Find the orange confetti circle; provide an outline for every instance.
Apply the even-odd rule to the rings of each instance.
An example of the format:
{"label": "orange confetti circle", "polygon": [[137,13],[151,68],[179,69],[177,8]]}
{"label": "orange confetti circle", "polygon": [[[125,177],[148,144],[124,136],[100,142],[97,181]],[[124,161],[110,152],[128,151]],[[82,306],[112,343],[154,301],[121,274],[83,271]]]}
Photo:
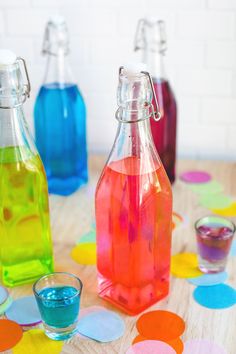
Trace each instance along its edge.
{"label": "orange confetti circle", "polygon": [[[166,343],[170,345],[176,352],[176,354],[181,354],[183,353],[184,345],[181,339],[179,338],[169,341],[166,341]],[[135,337],[132,343],[132,345],[136,344],[136,343],[147,340],[148,339],[141,335],[137,335],[139,336]]]}
{"label": "orange confetti circle", "polygon": [[142,336],[148,339],[164,341],[166,342],[174,340],[181,336],[185,329],[185,323],[183,319],[175,313],[161,310],[154,311],[148,312],[142,315],[138,320],[136,324],[137,329]]}
{"label": "orange confetti circle", "polygon": [[0,319],[0,352],[10,349],[16,345],[21,339],[23,334],[23,332],[21,328],[16,322],[6,319]]}

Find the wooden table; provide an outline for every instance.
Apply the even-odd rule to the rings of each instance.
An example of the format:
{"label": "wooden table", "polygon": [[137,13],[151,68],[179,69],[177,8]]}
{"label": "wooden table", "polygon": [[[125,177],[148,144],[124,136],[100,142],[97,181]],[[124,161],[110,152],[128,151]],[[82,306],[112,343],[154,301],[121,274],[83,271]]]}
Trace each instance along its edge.
{"label": "wooden table", "polygon": [[[92,157],[90,163],[90,182],[88,186],[69,197],[50,196],[51,220],[54,246],[56,270],[63,270],[73,272],[81,278],[84,284],[81,308],[93,305],[101,305],[118,312],[120,312],[98,297],[96,291],[96,266],[83,266],[76,263],[70,258],[70,253],[76,241],[85,233],[89,231],[94,215],[93,194],[97,179],[104,164],[104,157]],[[162,309],[174,311],[186,320],[186,330],[182,338],[182,340],[207,338],[222,345],[226,350],[228,354],[236,354],[236,306],[223,310],[212,310],[202,307],[195,302],[192,297],[194,287],[185,280],[172,277],[171,282],[171,290],[169,296],[149,309]],[[174,195],[174,210],[182,215],[187,216],[189,221],[187,225],[177,227],[173,234],[173,244],[172,253],[188,251],[196,252],[193,223],[196,219],[210,212],[199,205],[197,196],[182,182],[178,180],[173,187]],[[126,323],[126,332],[122,338],[109,344],[102,344],[89,340],[80,339],[76,336],[63,346],[62,354],[82,353],[111,354],[115,353],[124,354],[137,334],[135,325],[137,317],[130,317],[120,313]],[[232,196],[236,196],[236,164],[220,162],[186,161],[180,161],[178,167],[178,173],[190,169],[202,169],[210,172],[216,180],[225,186],[225,192]],[[231,258],[228,265],[229,279],[228,283],[236,287],[236,257]],[[14,298],[25,295],[32,294],[31,285],[27,285],[10,290]]]}

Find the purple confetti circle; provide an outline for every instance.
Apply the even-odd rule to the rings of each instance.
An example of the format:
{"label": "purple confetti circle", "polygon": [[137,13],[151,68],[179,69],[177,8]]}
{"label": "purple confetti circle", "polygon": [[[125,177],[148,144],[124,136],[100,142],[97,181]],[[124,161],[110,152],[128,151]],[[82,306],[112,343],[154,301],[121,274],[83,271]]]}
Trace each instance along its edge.
{"label": "purple confetti circle", "polygon": [[214,354],[227,354],[226,350],[224,348],[217,344],[209,340],[204,339],[202,340],[190,340],[186,342],[185,342],[183,354],[200,354],[198,353],[205,354],[209,354],[207,353]]}
{"label": "purple confetti circle", "polygon": [[210,174],[206,172],[202,171],[189,171],[185,172],[180,175],[180,179],[185,182],[188,183],[204,183],[208,182],[212,179]]}

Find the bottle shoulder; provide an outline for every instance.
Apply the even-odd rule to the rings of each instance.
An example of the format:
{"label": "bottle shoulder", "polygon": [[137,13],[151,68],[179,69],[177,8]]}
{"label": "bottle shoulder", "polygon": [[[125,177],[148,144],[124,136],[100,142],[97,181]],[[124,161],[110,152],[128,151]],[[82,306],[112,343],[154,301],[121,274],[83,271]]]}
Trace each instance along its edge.
{"label": "bottle shoulder", "polygon": [[114,161],[111,158],[108,162],[104,167],[99,180],[97,187],[96,194],[101,186],[109,184],[109,181],[119,181],[119,183],[126,185],[127,183],[133,185],[138,185],[140,189],[147,190],[148,186],[152,186],[156,187],[156,192],[163,192],[171,197],[172,197],[172,192],[171,185],[168,178],[163,166],[159,161],[154,159],[152,160],[143,158],[140,159],[134,156],[130,156]]}

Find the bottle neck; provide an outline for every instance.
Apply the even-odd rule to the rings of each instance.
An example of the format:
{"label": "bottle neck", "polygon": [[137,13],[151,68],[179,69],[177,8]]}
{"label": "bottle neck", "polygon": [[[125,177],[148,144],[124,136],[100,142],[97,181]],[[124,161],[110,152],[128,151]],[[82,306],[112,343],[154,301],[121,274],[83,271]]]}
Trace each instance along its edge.
{"label": "bottle neck", "polygon": [[58,52],[58,54],[57,55],[47,54],[46,58],[47,62],[46,65],[46,70],[44,80],[44,84],[46,84],[57,83],[62,85],[70,83],[70,84],[73,82],[70,67],[68,61],[68,55],[66,55],[62,52]]}
{"label": "bottle neck", "polygon": [[165,66],[165,58],[163,54],[157,51],[151,51],[148,49],[143,49],[142,52],[142,60],[147,66],[147,71],[149,71],[151,75],[154,80],[163,80],[163,81],[167,79],[166,75]]}
{"label": "bottle neck", "polygon": [[140,173],[148,170],[152,171],[161,164],[155,148],[151,132],[150,125],[150,119],[146,119],[141,121],[135,121],[131,123],[120,122],[118,128],[114,144],[111,153],[109,157],[108,162],[109,163],[113,161],[122,160],[128,157],[135,157],[139,159],[141,163],[140,168],[141,169]]}
{"label": "bottle neck", "polygon": [[25,120],[23,109],[23,105],[22,104],[18,106],[10,109],[6,109],[0,108],[0,148],[13,147],[25,147],[31,151],[36,154],[36,149],[34,145],[33,140],[29,132],[27,124]]}

